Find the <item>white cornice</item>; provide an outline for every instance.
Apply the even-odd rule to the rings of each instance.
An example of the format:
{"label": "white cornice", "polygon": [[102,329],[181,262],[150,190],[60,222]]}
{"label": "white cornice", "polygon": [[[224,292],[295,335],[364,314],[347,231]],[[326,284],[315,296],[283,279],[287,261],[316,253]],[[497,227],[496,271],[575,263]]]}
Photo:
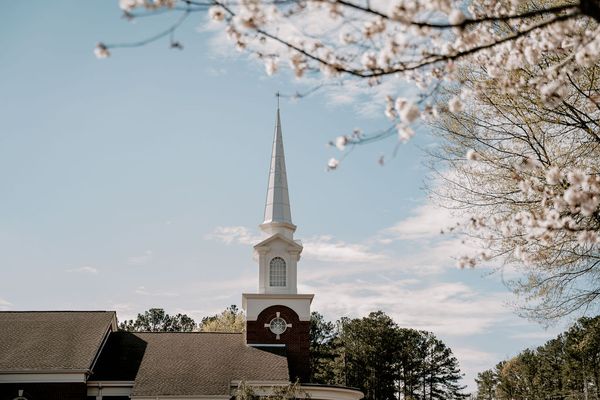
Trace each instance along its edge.
{"label": "white cornice", "polygon": [[22,371],[14,372],[0,372],[0,383],[63,383],[86,382],[86,378],[89,371],[85,370],[86,371],[66,371],[62,372],[56,371],[44,371],[26,372]]}
{"label": "white cornice", "polygon": [[285,300],[310,299],[312,301],[314,294],[276,294],[246,293],[242,293],[243,298],[252,299],[263,299],[276,300],[278,299]]}
{"label": "white cornice", "polygon": [[287,237],[280,233],[276,233],[253,246],[258,251],[269,243],[273,241],[278,239],[283,241],[289,244],[291,248],[299,250],[301,252],[303,248],[301,244],[294,240]]}
{"label": "white cornice", "polygon": [[288,307],[296,313],[301,321],[310,321],[310,305],[314,297],[314,294],[301,294],[255,293],[242,293],[242,307],[246,312],[246,317],[247,321],[256,321],[260,313],[264,310],[269,307],[278,305]]}

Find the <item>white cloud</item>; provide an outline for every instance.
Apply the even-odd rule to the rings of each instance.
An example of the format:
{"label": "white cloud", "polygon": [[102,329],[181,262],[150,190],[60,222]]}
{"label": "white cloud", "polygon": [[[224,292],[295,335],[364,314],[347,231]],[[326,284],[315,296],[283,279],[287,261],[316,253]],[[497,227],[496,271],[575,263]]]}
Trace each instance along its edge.
{"label": "white cloud", "polygon": [[65,270],[68,272],[84,273],[91,274],[98,274],[99,270],[96,268],[92,266],[87,265],[81,267],[69,269]]}
{"label": "white cloud", "polygon": [[132,256],[127,259],[127,263],[130,265],[140,266],[145,265],[152,261],[153,257],[153,253],[151,250],[147,250],[143,254],[135,256]]}
{"label": "white cloud", "polygon": [[[362,263],[367,262],[380,262],[388,259],[385,255],[377,253],[364,244],[356,243],[350,243],[335,239],[330,235],[318,235],[302,241],[304,249],[302,255],[308,259],[326,262]],[[243,226],[229,226],[231,227],[218,226],[212,233],[205,235],[205,239],[219,241],[228,244],[232,244],[253,245],[258,243],[266,237]]]}
{"label": "white cloud", "polygon": [[335,239],[329,235],[323,235],[319,236],[315,236],[302,242],[304,246],[303,255],[308,259],[312,259],[327,262],[342,262],[346,263],[350,262],[367,263],[384,261],[388,258],[385,255],[372,251],[367,245],[354,243],[349,243]]}
{"label": "white cloud", "polygon": [[213,232],[204,236],[205,239],[210,240],[214,240],[222,242],[226,244],[234,244],[253,245],[259,243],[264,237],[258,233],[254,232],[247,228],[242,226],[217,226]]}
{"label": "white cloud", "polygon": [[465,374],[463,381],[468,387],[467,390],[475,391],[477,389],[474,381],[478,373],[490,368],[497,364],[504,357],[499,354],[480,350],[470,347],[453,346],[452,351],[455,356],[458,359],[461,371]]}
{"label": "white cloud", "polygon": [[514,334],[510,336],[513,339],[525,339],[544,340],[548,340],[558,335],[561,332],[545,331],[538,331],[536,332],[525,332]]}
{"label": "white cloud", "polygon": [[398,280],[390,282],[382,282],[378,280],[356,280],[351,282],[335,283],[326,282],[307,289],[320,294],[315,300],[315,308],[332,317],[344,315],[359,316],[365,315],[372,311],[381,310],[389,314],[402,326],[431,331],[437,334],[457,336],[467,336],[486,332],[502,320],[510,316],[510,312],[504,305],[505,293],[490,293],[478,291],[460,282],[436,282],[428,285],[421,283],[415,284],[414,280]]}
{"label": "white cloud", "polygon": [[412,240],[428,238],[441,237],[441,230],[447,231],[451,227],[455,226],[457,219],[451,215],[450,210],[437,206],[431,203],[426,203],[415,209],[413,215],[398,222],[393,226],[382,231],[380,240],[384,243],[389,243],[394,240]]}
{"label": "white cloud", "polygon": [[152,291],[148,290],[143,286],[139,286],[139,287],[135,289],[135,293],[140,295],[158,297],[178,297],[179,295],[178,293],[167,291]]}
{"label": "white cloud", "polygon": [[11,305],[13,304],[2,298],[0,298],[0,309],[1,311],[5,311],[9,309]]}

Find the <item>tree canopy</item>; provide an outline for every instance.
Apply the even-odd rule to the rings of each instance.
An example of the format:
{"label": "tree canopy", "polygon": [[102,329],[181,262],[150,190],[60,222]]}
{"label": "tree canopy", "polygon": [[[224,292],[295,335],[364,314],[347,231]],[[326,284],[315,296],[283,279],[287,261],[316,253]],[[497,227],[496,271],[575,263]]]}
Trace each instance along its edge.
{"label": "tree canopy", "polygon": [[460,382],[462,377],[457,360],[448,347],[431,333],[407,328],[401,328],[385,313],[380,311],[370,313],[367,317],[351,319],[343,317],[334,324],[325,321],[319,313],[313,313],[311,335],[311,352],[312,380],[318,383],[345,385],[358,388],[365,393],[365,399],[372,400],[399,398],[428,400],[439,399],[461,399],[467,396],[463,393],[464,387]]}
{"label": "tree canopy", "polygon": [[199,325],[200,331],[207,332],[243,332],[245,329],[245,316],[243,311],[238,309],[236,305],[231,305],[222,312],[211,316],[202,318],[201,322]]}
{"label": "tree canopy", "polygon": [[494,368],[479,373],[477,379],[477,400],[562,399],[600,399],[600,316],[592,318],[582,317],[569,330],[534,350],[528,349],[512,358],[497,364]]}
{"label": "tree canopy", "polygon": [[465,255],[459,262],[461,267],[487,263],[515,268],[521,273],[520,278],[508,282],[512,289],[524,299],[522,310],[527,316],[546,321],[555,320],[571,313],[595,307],[600,293],[599,277],[600,213],[600,172],[598,161],[600,154],[600,107],[596,102],[600,98],[599,63],[565,75],[565,80],[558,85],[560,97],[550,92],[538,92],[528,80],[541,66],[552,62],[557,55],[546,52],[533,64],[525,65],[509,74],[512,78],[525,81],[520,88],[505,90],[501,78],[489,77],[480,66],[462,67],[462,87],[447,88],[447,98],[460,91],[471,90],[478,93],[462,108],[444,112],[436,124],[441,146],[433,153],[436,176],[431,188],[437,202],[463,215],[462,232],[477,239],[475,243],[482,250],[477,254]]}
{"label": "tree canopy", "polygon": [[169,315],[161,308],[152,308],[141,314],[138,314],[135,320],[125,320],[119,324],[119,329],[127,331],[163,332],[188,332],[196,330],[197,326],[196,322],[190,317],[188,315],[179,313],[173,316]]}

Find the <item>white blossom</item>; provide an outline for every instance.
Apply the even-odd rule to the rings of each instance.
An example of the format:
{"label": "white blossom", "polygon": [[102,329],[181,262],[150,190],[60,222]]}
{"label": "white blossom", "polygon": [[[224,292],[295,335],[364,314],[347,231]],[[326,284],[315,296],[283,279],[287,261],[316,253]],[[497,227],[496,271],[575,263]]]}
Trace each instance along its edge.
{"label": "white blossom", "polygon": [[400,117],[400,119],[406,123],[411,123],[415,121],[415,120],[419,118],[420,114],[419,108],[411,102],[404,98],[398,97],[395,102],[395,108]]}
{"label": "white blossom", "polygon": [[543,101],[550,105],[554,105],[558,103],[563,100],[567,93],[566,85],[563,81],[559,79],[555,79],[545,84],[540,87],[540,91]]}
{"label": "white blossom", "polygon": [[582,185],[584,182],[586,177],[583,171],[576,169],[575,170],[569,171],[567,174],[567,178],[568,182],[572,185]]}
{"label": "white blossom", "polygon": [[330,158],[327,165],[329,170],[334,170],[338,168],[339,164],[339,160],[338,160],[334,158]]}
{"label": "white blossom", "polygon": [[577,239],[580,244],[582,245],[597,244],[599,241],[599,236],[597,232],[593,231],[585,230],[587,231],[582,231],[577,235]]}
{"label": "white blossom", "polygon": [[450,24],[454,25],[458,25],[462,24],[465,20],[466,18],[462,11],[458,9],[453,9],[450,13],[448,17],[448,20]]}
{"label": "white blossom", "polygon": [[405,143],[406,142],[407,142],[413,137],[415,133],[414,133],[413,129],[408,126],[400,124],[398,124],[397,127],[398,136],[400,141]]}
{"label": "white blossom", "polygon": [[362,59],[362,63],[364,67],[368,69],[373,70],[377,68],[377,57],[376,53],[372,52],[367,52],[363,54]]}
{"label": "white blossom", "polygon": [[476,161],[480,159],[480,157],[478,153],[473,149],[469,149],[466,154],[466,159],[472,161]]}
{"label": "white blossom", "polygon": [[215,21],[223,21],[225,18],[225,10],[220,6],[216,6],[216,5],[209,8],[208,13],[210,18]]}
{"label": "white blossom", "polygon": [[272,57],[269,57],[265,62],[265,69],[266,73],[270,76],[276,73],[278,69],[278,60]]}
{"label": "white blossom", "polygon": [[106,58],[110,56],[110,52],[106,46],[106,45],[101,42],[98,42],[94,50],[94,53],[97,58],[101,59]]}
{"label": "white blossom", "polygon": [[463,109],[463,105],[459,97],[457,96],[456,96],[451,99],[450,100],[448,104],[449,110],[454,113],[457,113],[462,111]]}
{"label": "white blossom", "polygon": [[338,136],[336,139],[335,144],[338,149],[338,150],[343,151],[345,148],[348,142],[348,138],[345,136]]}
{"label": "white blossom", "polygon": [[548,169],[545,174],[546,182],[551,185],[556,185],[560,183],[561,179],[561,172],[559,168],[555,166],[554,166]]}

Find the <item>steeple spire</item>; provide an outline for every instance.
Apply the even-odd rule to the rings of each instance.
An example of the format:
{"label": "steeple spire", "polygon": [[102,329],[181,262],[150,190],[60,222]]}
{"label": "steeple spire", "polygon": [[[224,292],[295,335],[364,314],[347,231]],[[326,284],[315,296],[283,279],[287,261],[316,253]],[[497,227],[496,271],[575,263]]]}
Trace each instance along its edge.
{"label": "steeple spire", "polygon": [[267,193],[265,205],[264,220],[260,226],[262,230],[270,234],[281,233],[285,236],[291,237],[296,228],[292,222],[288,190],[286,169],[282,135],[279,105],[279,92],[277,95],[278,105],[276,115],[276,120],[272,151]]}

